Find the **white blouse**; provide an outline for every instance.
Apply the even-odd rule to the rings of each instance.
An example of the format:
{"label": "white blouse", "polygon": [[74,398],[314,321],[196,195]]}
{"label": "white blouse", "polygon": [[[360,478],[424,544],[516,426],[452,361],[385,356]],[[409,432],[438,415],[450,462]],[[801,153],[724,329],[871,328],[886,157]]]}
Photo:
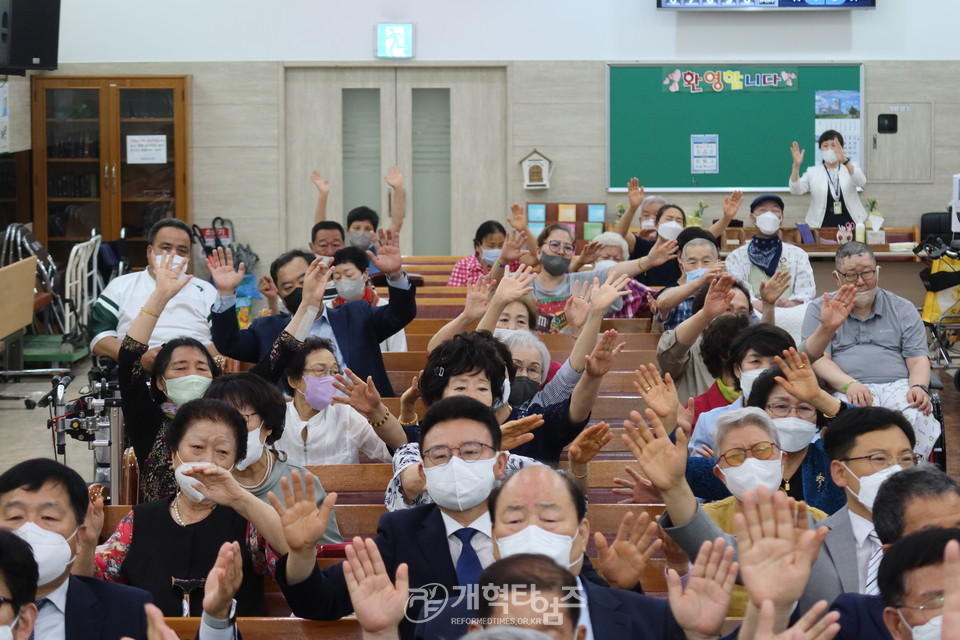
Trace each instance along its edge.
{"label": "white blouse", "polygon": [[[812,228],[821,228],[825,216],[828,194],[830,187],[827,171],[823,163],[809,167],[798,180],[788,182],[791,194],[800,195],[810,192],[811,196],[810,204],[804,221]],[[847,209],[855,223],[865,223],[868,215],[861,202],[857,187],[864,187],[866,183],[866,178],[862,170],[851,161],[854,170],[852,175],[846,166],[840,165],[838,173],[841,193]]]}
{"label": "white blouse", "polygon": [[[289,462],[298,466],[337,464],[359,464],[359,450],[370,458],[390,463],[392,458],[385,443],[381,440],[364,416],[348,405],[332,404],[306,421],[302,420],[293,402],[288,403],[283,433],[276,444],[276,448],[287,453]],[[306,426],[306,439],[302,436]]]}

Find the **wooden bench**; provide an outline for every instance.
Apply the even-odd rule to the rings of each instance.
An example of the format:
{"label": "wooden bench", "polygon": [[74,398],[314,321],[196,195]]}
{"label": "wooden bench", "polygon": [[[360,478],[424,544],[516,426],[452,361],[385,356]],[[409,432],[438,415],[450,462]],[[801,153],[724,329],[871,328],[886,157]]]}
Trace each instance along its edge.
{"label": "wooden bench", "polygon": [[[429,355],[427,351],[417,351],[411,350],[399,352],[386,352],[382,354],[384,364],[387,371],[411,371],[416,372],[423,368]],[[656,350],[639,350],[635,351],[625,350],[618,355],[614,365],[618,369],[622,371],[632,371],[641,364],[656,363]],[[551,351],[551,356],[554,360],[563,361],[569,357],[570,349]],[[606,375],[603,382],[606,383]]]}
{"label": "wooden bench", "polygon": [[[620,427],[623,420],[629,418],[630,411],[636,410],[642,413],[646,407],[642,399],[636,395],[634,390],[633,395],[601,395],[596,399],[591,416],[591,423],[605,421],[616,427]],[[394,416],[399,415],[400,407],[400,397],[381,399]],[[426,408],[421,399],[416,404],[418,416],[422,417],[426,413]],[[410,377],[405,381],[403,389],[410,385]],[[402,393],[397,386],[398,393]]]}
{"label": "wooden bench", "polygon": [[[637,394],[632,382],[635,378],[632,370],[630,371],[611,371],[604,376],[600,388],[599,396],[622,396],[626,394]],[[419,373],[419,369],[411,370],[388,370],[388,376],[395,393],[399,395],[409,387],[412,377]],[[649,360],[639,360],[629,364],[636,365],[649,362]]]}

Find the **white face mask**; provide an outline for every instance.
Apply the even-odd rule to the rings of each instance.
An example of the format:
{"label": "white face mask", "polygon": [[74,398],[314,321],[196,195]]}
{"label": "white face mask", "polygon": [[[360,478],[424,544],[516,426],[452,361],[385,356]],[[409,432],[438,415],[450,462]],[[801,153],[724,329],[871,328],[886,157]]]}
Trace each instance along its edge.
{"label": "white face mask", "polygon": [[38,586],[47,585],[62,575],[68,566],[76,558],[69,545],[68,540],[76,535],[78,528],[66,539],[59,534],[45,529],[32,522],[26,522],[13,533],[29,544],[38,566]]}
{"label": "white face mask", "polygon": [[195,484],[204,484],[195,478],[184,475],[183,472],[189,469],[215,466],[211,463],[207,462],[182,462],[175,470],[175,479],[181,491],[187,498],[196,503],[203,504],[209,504],[211,501],[205,497],[202,493],[193,486]]}
{"label": "white face mask", "polygon": [[536,525],[531,525],[516,533],[496,540],[502,558],[524,553],[530,553],[546,555],[560,566],[569,569],[579,561],[579,557],[571,561],[572,545],[579,533],[579,528],[576,535],[570,536],[550,532]]}
{"label": "white face mask", "polygon": [[14,629],[17,625],[20,618],[20,614],[18,613],[14,620],[8,625],[0,626],[0,640],[13,640],[14,635]]}
{"label": "white face mask", "polygon": [[785,418],[774,418],[773,421],[776,427],[782,450],[789,453],[801,451],[805,448],[810,445],[817,431],[817,425],[809,421],[794,417],[787,417]]}
{"label": "white face mask", "polygon": [[512,389],[511,383],[508,377],[505,376],[501,391],[500,397],[495,397],[491,409],[496,410],[502,407],[508,403]]}
{"label": "white face mask", "polygon": [[168,379],[163,378],[166,388],[165,393],[170,400],[179,407],[192,400],[202,397],[212,383],[212,377],[208,377],[195,374]]}
{"label": "white face mask", "polygon": [[780,457],[770,460],[760,460],[752,457],[746,459],[743,464],[737,467],[721,468],[720,470],[725,479],[728,490],[738,499],[742,500],[744,494],[748,491],[756,492],[758,487],[765,486],[772,492],[778,491],[782,480],[782,466]]}
{"label": "white face mask", "polygon": [[767,210],[756,216],[756,225],[759,231],[765,235],[773,235],[780,229],[781,223],[781,218],[774,212]]}
{"label": "white face mask", "polygon": [[876,288],[867,291],[857,292],[855,295],[855,306],[861,308],[872,305],[874,303],[877,293]]}
{"label": "white face mask", "polygon": [[658,235],[665,240],[675,240],[683,230],[684,228],[681,224],[673,221],[669,221],[660,224],[657,228]]}
{"label": "white face mask", "polygon": [[338,295],[348,301],[358,300],[363,297],[366,282],[361,278],[354,279],[342,278],[335,285]]}
{"label": "white face mask", "polygon": [[894,465],[885,469],[863,477],[856,476],[848,467],[845,462],[842,462],[843,466],[853,475],[858,478],[860,485],[860,491],[855,493],[848,484],[847,488],[858,500],[866,509],[872,513],[873,509],[873,505],[879,489],[883,482],[892,475],[902,470],[901,465]]}
{"label": "white face mask", "polygon": [[746,406],[751,391],[754,384],[759,377],[766,369],[755,369],[740,372],[739,381],[742,392],[743,404]]}
{"label": "white face mask", "polygon": [[838,157],[836,151],[832,149],[821,150],[821,155],[824,162],[830,164],[838,162]]}
{"label": "white face mask", "polygon": [[911,629],[912,636],[913,640],[939,640],[942,636],[942,615],[937,616],[922,625],[912,626],[904,619],[901,610],[897,608],[897,613],[904,624]]}
{"label": "white face mask", "polygon": [[613,267],[619,264],[614,260],[597,260],[594,265],[595,269],[608,269]]}
{"label": "white face mask", "polygon": [[495,483],[493,468],[499,457],[468,462],[457,456],[453,456],[450,461],[440,466],[424,467],[427,491],[432,499],[441,507],[455,511],[463,511],[481,504],[489,495]]}
{"label": "white face mask", "polygon": [[261,441],[262,425],[256,429],[247,433],[247,453],[245,458],[235,465],[238,470],[242,471],[254,464],[262,455],[264,448],[264,443]]}
{"label": "white face mask", "polygon": [[652,229],[656,228],[656,223],[654,219],[650,218],[645,218],[640,220],[640,229]]}
{"label": "white face mask", "polygon": [[[187,259],[178,255],[173,255],[170,269],[176,271]],[[162,261],[168,256],[159,255],[154,255],[154,262],[155,268],[160,268]],[[178,276],[178,280],[186,277],[185,271]]]}

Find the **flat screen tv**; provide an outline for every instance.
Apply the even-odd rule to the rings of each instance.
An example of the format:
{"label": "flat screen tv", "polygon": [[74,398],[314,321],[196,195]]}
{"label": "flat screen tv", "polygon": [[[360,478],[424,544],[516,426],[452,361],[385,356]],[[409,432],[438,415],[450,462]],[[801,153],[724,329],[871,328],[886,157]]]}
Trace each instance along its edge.
{"label": "flat screen tv", "polygon": [[731,10],[748,11],[755,10],[760,11],[783,10],[832,10],[855,9],[875,9],[877,0],[657,0],[657,8],[676,10]]}

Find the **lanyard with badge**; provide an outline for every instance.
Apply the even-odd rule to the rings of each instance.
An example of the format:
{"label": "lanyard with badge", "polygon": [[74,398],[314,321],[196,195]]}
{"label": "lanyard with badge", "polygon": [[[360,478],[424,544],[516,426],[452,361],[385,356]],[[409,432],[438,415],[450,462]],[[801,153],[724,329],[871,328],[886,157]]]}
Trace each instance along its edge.
{"label": "lanyard with badge", "polygon": [[825,163],[824,168],[827,174],[828,181],[833,199],[833,213],[838,216],[842,214],[842,208],[840,182],[840,166],[837,167],[836,184],[834,184],[832,173]]}

